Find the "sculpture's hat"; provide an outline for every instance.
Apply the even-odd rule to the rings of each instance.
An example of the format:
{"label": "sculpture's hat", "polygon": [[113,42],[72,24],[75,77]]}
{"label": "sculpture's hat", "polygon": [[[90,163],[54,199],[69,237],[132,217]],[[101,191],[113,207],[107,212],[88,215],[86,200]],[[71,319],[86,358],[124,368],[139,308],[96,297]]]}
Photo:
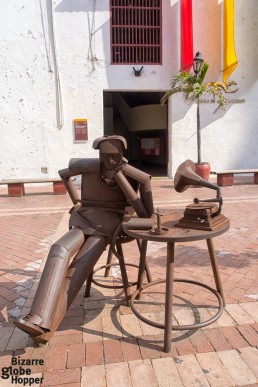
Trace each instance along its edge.
{"label": "sculpture's hat", "polygon": [[115,135],[111,136],[105,136],[95,139],[93,143],[93,148],[96,149],[100,149],[101,152],[106,153],[122,153],[124,149],[128,148],[127,147],[127,144],[125,138],[121,136]]}

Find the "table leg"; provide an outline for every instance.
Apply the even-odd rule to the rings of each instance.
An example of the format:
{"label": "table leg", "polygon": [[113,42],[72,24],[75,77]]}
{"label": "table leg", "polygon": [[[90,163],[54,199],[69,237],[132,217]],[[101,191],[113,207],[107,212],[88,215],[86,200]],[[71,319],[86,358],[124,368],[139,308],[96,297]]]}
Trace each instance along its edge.
{"label": "table leg", "polygon": [[[108,252],[108,255],[106,265],[110,265],[112,262],[113,253],[112,250],[111,245]],[[106,267],[105,270],[104,277],[108,277],[110,273],[110,266]]]}
{"label": "table leg", "polygon": [[141,292],[143,284],[144,278],[144,274],[146,266],[146,258],[147,246],[147,242],[146,240],[142,240],[141,244],[140,255],[139,267],[137,285],[137,290],[139,290],[139,295],[138,293],[137,299],[139,300],[141,296]]}
{"label": "table leg", "polygon": [[118,240],[116,244],[118,255],[120,256],[119,261],[120,268],[122,279],[124,289],[126,300],[127,305],[129,306],[130,304],[130,300],[131,296],[130,287],[127,274],[126,269],[123,252],[123,251],[120,240],[119,242]]}
{"label": "table leg", "polygon": [[164,344],[164,350],[166,353],[170,352],[171,348],[172,325],[172,321],[173,299],[173,293],[174,271],[174,260],[175,248],[175,244],[171,242],[167,242],[167,259],[166,278],[166,282],[165,305],[165,309]]}
{"label": "table leg", "polygon": [[86,281],[85,291],[84,296],[84,298],[86,298],[90,297],[91,286],[93,277],[93,270],[88,277]]}
{"label": "table leg", "polygon": [[[152,282],[153,281],[152,278],[149,266],[147,261],[145,258],[145,268],[147,280],[148,282]],[[142,240],[138,239],[136,239],[139,251],[141,253]],[[146,247],[148,242],[146,240]],[[146,251],[145,254],[146,256]]]}
{"label": "table leg", "polygon": [[221,280],[219,270],[217,263],[214,247],[213,240],[211,239],[207,239],[207,244],[210,258],[213,272],[215,282],[217,291],[221,296],[223,301],[223,305],[224,307],[226,306],[224,294]]}

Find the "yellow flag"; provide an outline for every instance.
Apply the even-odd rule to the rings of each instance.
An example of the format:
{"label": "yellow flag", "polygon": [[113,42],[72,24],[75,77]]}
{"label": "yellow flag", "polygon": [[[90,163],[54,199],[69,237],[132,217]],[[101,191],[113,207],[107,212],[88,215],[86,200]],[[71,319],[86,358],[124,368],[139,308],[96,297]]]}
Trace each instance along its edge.
{"label": "yellow flag", "polygon": [[227,79],[237,66],[238,65],[238,61],[236,56],[234,40],[234,0],[224,0],[224,63],[223,76],[223,80],[226,84]]}

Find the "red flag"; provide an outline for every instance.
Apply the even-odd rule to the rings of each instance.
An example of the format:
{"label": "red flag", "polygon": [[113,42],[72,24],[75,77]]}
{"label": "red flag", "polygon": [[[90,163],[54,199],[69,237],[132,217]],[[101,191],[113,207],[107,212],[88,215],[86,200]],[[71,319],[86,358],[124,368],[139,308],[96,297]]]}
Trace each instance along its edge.
{"label": "red flag", "polygon": [[192,65],[193,61],[193,38],[192,15],[192,0],[181,0],[181,71],[189,71]]}

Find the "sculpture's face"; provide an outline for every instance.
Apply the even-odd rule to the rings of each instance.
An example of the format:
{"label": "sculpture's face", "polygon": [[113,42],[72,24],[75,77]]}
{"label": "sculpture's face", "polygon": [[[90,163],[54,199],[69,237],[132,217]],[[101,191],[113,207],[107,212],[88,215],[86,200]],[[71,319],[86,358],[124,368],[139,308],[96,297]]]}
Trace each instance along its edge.
{"label": "sculpture's face", "polygon": [[99,145],[100,159],[101,161],[104,165],[106,169],[114,169],[119,163],[122,159],[123,155],[123,146],[120,140],[114,140],[112,141],[104,141]]}
{"label": "sculpture's face", "polygon": [[122,159],[122,155],[119,153],[104,153],[100,152],[100,159],[102,163],[103,163],[107,170],[108,169],[114,169],[118,164],[121,160]]}

